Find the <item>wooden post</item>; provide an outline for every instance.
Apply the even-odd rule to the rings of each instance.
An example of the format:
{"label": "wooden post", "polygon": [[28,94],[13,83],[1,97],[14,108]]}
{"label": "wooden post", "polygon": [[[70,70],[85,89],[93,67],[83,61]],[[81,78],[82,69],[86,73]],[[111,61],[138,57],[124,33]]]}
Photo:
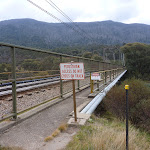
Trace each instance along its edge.
{"label": "wooden post", "polygon": [[76,107],[76,103],[75,90],[75,80],[72,80],[73,92],[73,96],[74,108],[74,112],[75,122],[77,122],[77,116]]}

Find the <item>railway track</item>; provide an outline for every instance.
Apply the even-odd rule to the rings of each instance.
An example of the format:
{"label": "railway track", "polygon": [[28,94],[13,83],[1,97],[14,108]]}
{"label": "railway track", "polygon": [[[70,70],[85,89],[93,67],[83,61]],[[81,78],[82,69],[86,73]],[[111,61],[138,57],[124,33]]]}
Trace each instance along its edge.
{"label": "railway track", "polygon": [[[38,88],[47,86],[58,83],[60,81],[60,77],[58,75],[57,77],[49,78],[46,79],[46,78],[43,80],[28,80],[28,82],[26,81],[24,82],[23,80],[22,83],[17,83],[16,88],[17,88],[16,92],[17,90],[17,93],[23,92],[31,90]],[[7,96],[12,94],[12,87],[11,83],[7,83],[6,85],[0,87],[0,97]]]}
{"label": "railway track", "polygon": [[[27,91],[32,90],[39,88],[48,86],[54,84],[56,84],[60,82],[60,77],[58,76],[55,77],[47,78],[36,79],[32,80],[18,81],[16,85],[16,92],[19,93]],[[8,96],[12,94],[12,84],[10,81],[9,83],[1,84],[0,89],[0,97]],[[88,77],[89,75],[89,73],[84,76]]]}

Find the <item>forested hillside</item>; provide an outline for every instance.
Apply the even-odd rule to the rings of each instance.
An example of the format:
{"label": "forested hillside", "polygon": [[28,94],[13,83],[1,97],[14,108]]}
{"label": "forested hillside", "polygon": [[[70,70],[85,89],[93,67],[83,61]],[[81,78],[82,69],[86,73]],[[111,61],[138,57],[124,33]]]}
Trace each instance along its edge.
{"label": "forested hillside", "polygon": [[[95,22],[75,23],[88,34],[85,36],[87,36],[93,39],[93,41],[92,41],[87,38],[82,37],[82,36],[73,30],[69,28],[63,24],[59,23],[47,23],[34,20],[30,19],[16,19],[14,20],[1,21],[0,24],[0,42],[10,43],[20,45],[47,49],[51,49],[60,47],[71,46],[84,46],[93,44],[102,45],[114,45],[118,44],[121,45],[124,43],[131,43],[135,42],[146,43],[150,43],[150,27],[149,25],[139,24],[125,24],[117,22],[109,21]],[[71,23],[67,23],[74,28],[76,27]]]}

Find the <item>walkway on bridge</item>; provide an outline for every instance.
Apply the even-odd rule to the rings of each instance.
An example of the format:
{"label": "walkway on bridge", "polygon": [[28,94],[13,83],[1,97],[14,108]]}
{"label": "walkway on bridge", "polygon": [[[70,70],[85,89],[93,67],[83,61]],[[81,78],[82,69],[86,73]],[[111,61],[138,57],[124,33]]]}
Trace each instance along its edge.
{"label": "walkway on bridge", "polygon": [[[23,148],[27,150],[35,150],[39,149],[40,150],[44,150],[43,144],[45,144],[44,139],[45,137],[50,136],[53,131],[57,128],[58,128],[61,123],[66,122],[67,122],[69,118],[69,114],[73,111],[73,100],[72,96],[60,102],[37,114],[9,129],[4,133],[0,135],[0,145],[11,146],[18,146]],[[77,106],[78,106],[85,102],[86,101],[90,101],[91,99],[92,98],[88,98],[88,96],[90,92],[90,88],[88,88],[76,94]]]}
{"label": "walkway on bridge", "polygon": [[[68,96],[68,98],[62,99],[58,99],[58,100],[54,106],[52,103],[52,107],[48,107],[48,108],[34,115],[20,123],[10,128],[0,135],[0,145],[5,146],[15,146],[20,147],[26,150],[49,150],[51,146],[51,142],[46,143],[44,140],[46,137],[50,136],[53,131],[57,128],[58,128],[61,123],[66,122],[68,121],[70,117],[69,115],[73,110],[73,100],[72,96]],[[92,98],[87,98],[90,93],[90,87],[87,87],[87,88],[81,91],[76,94],[77,107],[82,104],[86,102],[88,102],[92,100]],[[60,147],[56,147],[58,148],[62,148],[66,144],[64,140],[63,138],[63,140],[59,142]],[[54,147],[51,149],[55,150],[56,146],[54,149]],[[9,124],[10,121],[6,122]],[[2,124],[0,124],[1,128]],[[73,132],[69,133],[72,134]]]}

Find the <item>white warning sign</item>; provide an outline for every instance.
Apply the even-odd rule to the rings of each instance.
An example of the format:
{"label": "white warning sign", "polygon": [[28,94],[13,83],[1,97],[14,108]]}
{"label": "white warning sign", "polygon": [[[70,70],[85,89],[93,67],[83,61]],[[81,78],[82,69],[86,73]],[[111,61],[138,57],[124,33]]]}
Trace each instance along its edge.
{"label": "white warning sign", "polygon": [[101,80],[101,74],[97,72],[95,72],[91,74],[91,80]]}
{"label": "white warning sign", "polygon": [[60,63],[60,75],[62,80],[81,80],[85,78],[84,71],[84,64],[82,63]]}

